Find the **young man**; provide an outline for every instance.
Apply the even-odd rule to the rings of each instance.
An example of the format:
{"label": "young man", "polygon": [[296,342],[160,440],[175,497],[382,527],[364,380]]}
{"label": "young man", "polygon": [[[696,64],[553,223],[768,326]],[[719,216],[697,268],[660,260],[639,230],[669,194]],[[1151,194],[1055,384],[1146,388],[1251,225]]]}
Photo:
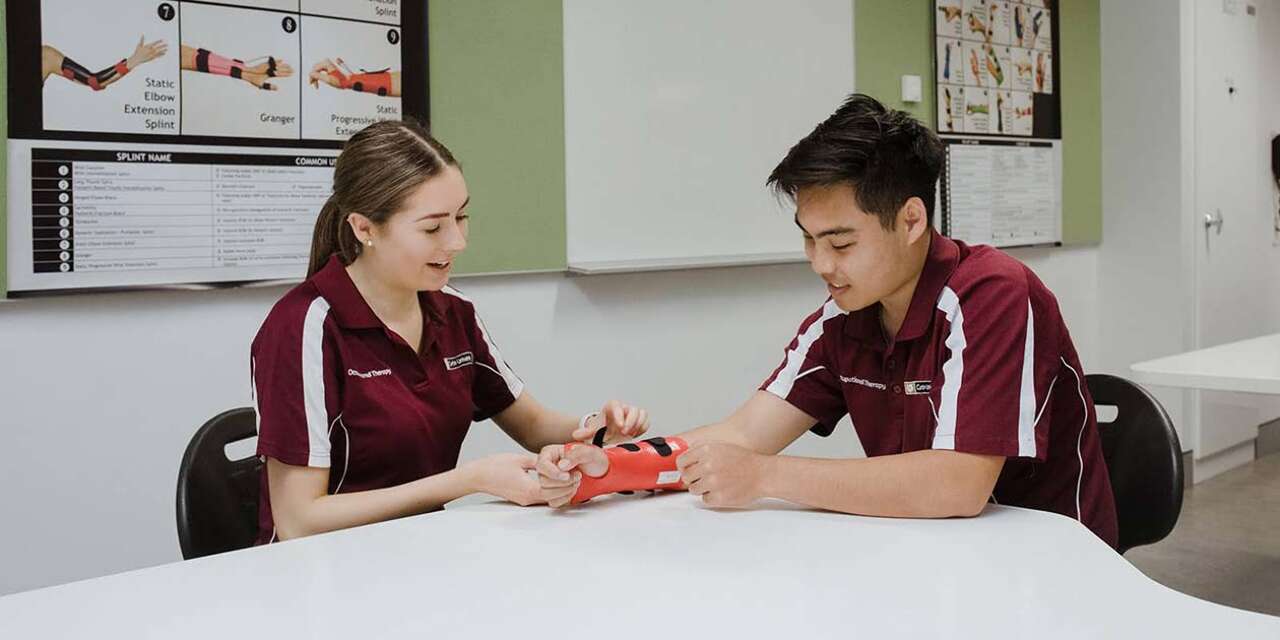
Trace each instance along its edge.
{"label": "young man", "polygon": [[[1051,291],[1024,265],[996,249],[953,241],[933,231],[934,193],[944,153],[938,137],[919,122],[864,95],[854,95],[791,150],[769,177],[768,184],[796,202],[796,218],[812,268],[827,283],[830,299],[801,323],[781,362],[752,398],[722,422],[694,429],[676,438],[621,450],[555,445],[543,449],[538,462],[544,497],[554,506],[577,503],[603,491],[673,486],[670,471],[657,482],[637,470],[677,469],[685,487],[712,506],[742,507],[761,497],[779,498],[817,508],[876,516],[935,518],[978,515],[989,501],[1050,511],[1077,519],[1114,548],[1117,543],[1117,519],[1092,405],[1078,357]],[[826,436],[847,412],[868,456],[864,459],[814,459],[776,455],[807,430]]]}

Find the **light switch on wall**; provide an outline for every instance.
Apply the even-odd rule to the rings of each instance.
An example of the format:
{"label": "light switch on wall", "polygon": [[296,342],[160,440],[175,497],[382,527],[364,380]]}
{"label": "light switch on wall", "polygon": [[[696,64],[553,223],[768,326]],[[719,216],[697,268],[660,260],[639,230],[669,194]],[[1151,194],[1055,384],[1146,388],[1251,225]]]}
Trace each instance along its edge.
{"label": "light switch on wall", "polygon": [[917,103],[922,101],[922,81],[920,76],[916,75],[903,75],[901,78],[901,101],[909,103]]}

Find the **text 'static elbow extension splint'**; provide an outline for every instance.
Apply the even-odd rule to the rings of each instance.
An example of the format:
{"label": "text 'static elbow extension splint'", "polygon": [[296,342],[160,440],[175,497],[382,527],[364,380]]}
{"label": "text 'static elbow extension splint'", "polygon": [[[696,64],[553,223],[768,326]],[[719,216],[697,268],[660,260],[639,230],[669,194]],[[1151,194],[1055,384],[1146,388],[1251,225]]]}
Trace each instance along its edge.
{"label": "text 'static elbow extension splint'", "polygon": [[95,91],[99,91],[103,89],[107,81],[117,77],[122,77],[128,73],[129,69],[125,59],[121,59],[118,63],[95,73],[90,72],[83,66],[64,56],[61,67],[61,74],[68,79],[88,86]]}
{"label": "text 'static elbow extension splint'", "polygon": [[[676,490],[685,488],[676,465],[676,459],[690,448],[682,438],[675,437],[667,438],[657,437],[634,443],[624,443],[604,450],[609,460],[609,468],[604,475],[595,478],[583,473],[578,490],[571,500],[571,504],[579,504],[599,495],[638,490]],[[574,446],[581,446],[572,443],[565,446],[566,452]]]}

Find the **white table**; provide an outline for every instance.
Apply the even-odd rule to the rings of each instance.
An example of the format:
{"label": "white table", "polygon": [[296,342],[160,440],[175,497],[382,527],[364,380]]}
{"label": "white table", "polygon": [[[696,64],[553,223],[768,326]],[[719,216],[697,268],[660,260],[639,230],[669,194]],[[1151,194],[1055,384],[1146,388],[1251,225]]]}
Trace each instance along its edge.
{"label": "white table", "polygon": [[1272,334],[1256,338],[1229,343],[1134,364],[1130,367],[1136,380],[1145,384],[1213,390],[1265,394],[1280,394],[1280,334]]}
{"label": "white table", "polygon": [[748,511],[713,511],[685,493],[656,496],[613,496],[570,512],[485,504],[0,598],[0,638],[320,638],[667,639],[706,635],[711,638],[877,638],[882,637],[1041,638],[1155,637],[1280,638],[1280,618],[1232,609],[1179,594],[1148,579],[1074,520],[1047,513],[993,505],[979,518],[938,521],[866,518],[803,510],[772,501]]}

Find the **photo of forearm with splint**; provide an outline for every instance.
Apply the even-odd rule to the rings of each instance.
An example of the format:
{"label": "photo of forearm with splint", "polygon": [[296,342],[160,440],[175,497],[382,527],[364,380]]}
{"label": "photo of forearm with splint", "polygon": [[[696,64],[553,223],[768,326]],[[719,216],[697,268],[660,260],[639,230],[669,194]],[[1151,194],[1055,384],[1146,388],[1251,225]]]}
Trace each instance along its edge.
{"label": "photo of forearm with splint", "polygon": [[293,75],[293,68],[282,59],[269,55],[251,59],[247,61],[229,57],[203,48],[181,45],[181,70],[192,71],[225,76],[246,82],[259,89],[273,91],[279,88],[269,80],[273,78],[285,78]]}
{"label": "photo of forearm with splint", "polygon": [[145,36],[141,36],[130,56],[100,70],[93,72],[51,45],[42,45],[42,83],[52,75],[59,75],[72,82],[86,86],[95,91],[99,91],[120,80],[131,71],[141,65],[163,56],[167,51],[167,44],[162,40],[157,40],[150,43],[145,42]]}
{"label": "photo of forearm with splint", "polygon": [[388,69],[370,71],[362,69],[358,72],[352,71],[341,58],[321,60],[312,67],[309,77],[310,86],[318,88],[321,82],[337,89],[345,89],[382,96],[400,97],[401,93],[401,72]]}

